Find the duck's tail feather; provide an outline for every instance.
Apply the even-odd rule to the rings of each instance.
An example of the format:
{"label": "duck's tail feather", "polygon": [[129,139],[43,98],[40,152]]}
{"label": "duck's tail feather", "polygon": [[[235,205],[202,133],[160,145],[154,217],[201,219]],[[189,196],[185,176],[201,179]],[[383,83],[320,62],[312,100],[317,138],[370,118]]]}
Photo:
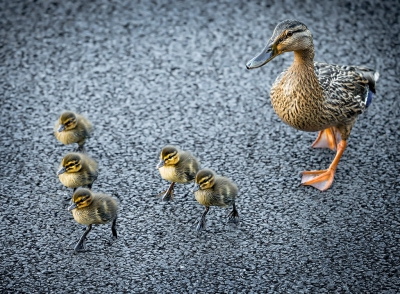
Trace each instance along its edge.
{"label": "duck's tail feather", "polygon": [[364,78],[368,81],[368,86],[370,90],[372,93],[376,93],[376,89],[375,85],[379,78],[379,72],[369,68],[360,66],[357,66],[356,68],[357,70],[362,76]]}

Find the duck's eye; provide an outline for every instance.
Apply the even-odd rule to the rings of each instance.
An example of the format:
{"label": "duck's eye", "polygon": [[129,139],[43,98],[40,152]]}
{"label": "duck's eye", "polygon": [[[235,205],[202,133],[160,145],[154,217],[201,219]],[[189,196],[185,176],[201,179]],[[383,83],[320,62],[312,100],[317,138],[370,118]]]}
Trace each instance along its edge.
{"label": "duck's eye", "polygon": [[168,158],[169,160],[173,158],[173,155],[170,155]]}
{"label": "duck's eye", "polygon": [[289,37],[293,35],[293,33],[294,32],[288,31],[286,35],[286,37]]}

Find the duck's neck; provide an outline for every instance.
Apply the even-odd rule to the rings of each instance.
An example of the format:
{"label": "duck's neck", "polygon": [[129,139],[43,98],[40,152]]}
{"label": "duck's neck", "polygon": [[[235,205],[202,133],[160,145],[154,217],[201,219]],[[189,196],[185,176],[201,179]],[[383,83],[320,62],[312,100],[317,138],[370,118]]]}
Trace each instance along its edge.
{"label": "duck's neck", "polygon": [[314,70],[314,50],[312,47],[305,50],[298,51],[294,51],[294,61],[292,65],[293,66],[305,66]]}

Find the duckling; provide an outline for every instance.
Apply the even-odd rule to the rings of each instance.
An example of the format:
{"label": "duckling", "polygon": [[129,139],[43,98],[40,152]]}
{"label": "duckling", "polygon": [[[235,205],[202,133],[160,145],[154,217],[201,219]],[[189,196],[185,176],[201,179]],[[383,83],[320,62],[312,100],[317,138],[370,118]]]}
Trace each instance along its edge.
{"label": "duckling", "polygon": [[162,198],[163,201],[168,201],[173,199],[173,190],[175,183],[187,184],[193,181],[200,167],[198,160],[189,152],[180,150],[174,146],[166,145],[162,150],[160,154],[160,161],[157,166],[158,169],[162,178],[170,182],[172,182],[167,191],[161,193],[159,194],[164,194]]}
{"label": "duckling", "polygon": [[228,223],[238,224],[239,220],[239,215],[235,204],[235,200],[238,194],[238,187],[228,178],[216,175],[214,171],[210,169],[202,169],[197,174],[195,180],[195,185],[193,190],[196,200],[201,204],[205,206],[205,210],[196,228],[197,231],[201,231],[205,228],[206,220],[206,216],[209,211],[210,206],[216,206],[227,207],[232,205],[233,209],[228,216]]}
{"label": "duckling", "polygon": [[76,188],[87,185],[90,190],[93,183],[97,178],[98,174],[98,165],[96,161],[87,155],[82,153],[68,153],[63,158],[57,174],[61,183],[65,186],[69,188],[73,188],[75,193]]}
{"label": "duckling", "polygon": [[303,131],[314,132],[319,131],[318,136],[311,147],[318,148],[329,148],[336,151],[336,155],[328,169],[302,172],[302,185],[310,185],[322,191],[327,190],[332,184],[337,166],[347,145],[347,141],[358,116],[371,104],[372,98],[379,75],[377,71],[365,67],[341,65],[314,62],[314,50],[312,34],[306,25],[296,20],[285,20],[277,25],[267,45],[261,53],[249,61],[245,66],[249,69],[258,68],[266,64],[277,56],[286,52],[294,51],[294,60],[291,66],[279,75],[272,86],[270,96],[272,105],[275,111],[284,122],[295,128]]}
{"label": "duckling", "polygon": [[89,135],[92,129],[92,125],[88,119],[81,115],[70,111],[67,111],[62,113],[58,120],[55,122],[54,133],[55,137],[62,143],[65,145],[76,143],[78,144],[78,149],[77,147],[76,152],[84,151],[84,146],[85,142]]}
{"label": "duckling", "polygon": [[117,237],[116,225],[118,206],[117,202],[115,199],[108,195],[100,193],[94,193],[87,189],[81,188],[72,195],[72,205],[68,207],[68,211],[72,211],[73,217],[77,223],[88,226],[86,230],[79,240],[74,249],[75,252],[81,251],[86,249],[85,243],[86,237],[91,230],[93,224],[104,224],[112,222],[111,228],[113,237],[115,240]]}

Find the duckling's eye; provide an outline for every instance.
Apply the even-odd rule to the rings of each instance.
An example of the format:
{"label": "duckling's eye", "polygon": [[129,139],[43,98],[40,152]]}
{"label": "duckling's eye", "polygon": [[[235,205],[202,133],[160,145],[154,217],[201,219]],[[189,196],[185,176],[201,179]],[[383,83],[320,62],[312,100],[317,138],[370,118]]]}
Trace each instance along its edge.
{"label": "duckling's eye", "polygon": [[293,32],[292,31],[288,31],[286,35],[286,37],[289,37],[293,35]]}

